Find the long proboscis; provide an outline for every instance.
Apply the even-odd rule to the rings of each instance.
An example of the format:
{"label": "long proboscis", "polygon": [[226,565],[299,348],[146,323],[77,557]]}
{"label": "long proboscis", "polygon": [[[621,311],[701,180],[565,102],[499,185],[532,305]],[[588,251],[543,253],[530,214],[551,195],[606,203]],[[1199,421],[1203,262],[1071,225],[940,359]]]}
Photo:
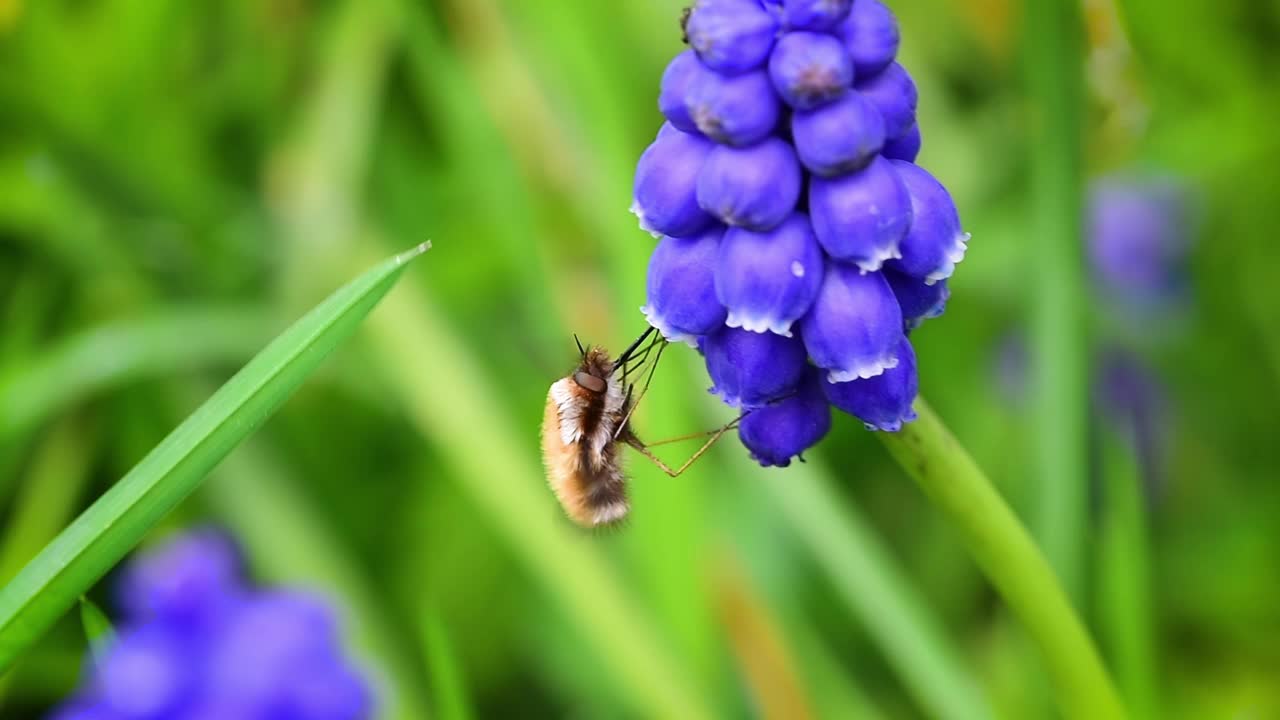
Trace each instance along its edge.
{"label": "long proboscis", "polygon": [[624,366],[631,357],[646,339],[655,331],[652,326],[645,330],[631,345],[618,356],[613,365],[615,369]]}

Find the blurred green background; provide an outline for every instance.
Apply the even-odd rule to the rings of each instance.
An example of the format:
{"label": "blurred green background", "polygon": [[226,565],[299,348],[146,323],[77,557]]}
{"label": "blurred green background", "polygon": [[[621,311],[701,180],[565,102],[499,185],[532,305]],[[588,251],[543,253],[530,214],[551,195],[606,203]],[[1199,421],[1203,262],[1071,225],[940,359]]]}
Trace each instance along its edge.
{"label": "blurred green background", "polygon": [[[1039,660],[946,525],[860,423],[846,416],[802,466],[762,471],[733,439],[676,481],[632,459],[634,519],[620,531],[585,535],[565,521],[542,479],[536,441],[546,387],[574,363],[572,334],[617,349],[642,330],[644,267],[653,242],[628,212],[633,164],[661,122],[654,103],[663,64],[678,51],[680,0],[0,0],[0,584],[292,319],[377,258],[431,238],[435,246],[345,347],[158,532],[210,521],[233,530],[262,582],[316,586],[341,601],[351,637],[378,678],[387,717],[1054,717]],[[1101,302],[1087,308],[1094,345],[1124,345],[1156,369],[1168,395],[1161,421],[1169,433],[1157,488],[1138,499],[1133,451],[1093,423],[1095,481],[1084,526],[1072,539],[1086,560],[1075,598],[1139,717],[1280,718],[1280,261],[1280,4],[1088,0],[1083,166],[1087,177],[1138,167],[1176,176],[1193,189],[1196,239],[1190,266],[1193,302],[1177,317],[1127,331]],[[901,59],[921,87],[922,163],[950,187],[973,239],[945,316],[916,333],[923,393],[1029,523],[1039,490],[1030,411],[1000,390],[1000,346],[1029,325],[1038,259],[1027,189],[1036,151],[1025,81],[1030,38],[1011,0],[894,0],[904,37]],[[76,684],[86,641],[71,616],[0,680],[0,717],[38,717]],[[671,347],[636,424],[651,439],[714,427],[731,412],[711,401],[696,353]],[[109,577],[94,593],[110,611]]]}

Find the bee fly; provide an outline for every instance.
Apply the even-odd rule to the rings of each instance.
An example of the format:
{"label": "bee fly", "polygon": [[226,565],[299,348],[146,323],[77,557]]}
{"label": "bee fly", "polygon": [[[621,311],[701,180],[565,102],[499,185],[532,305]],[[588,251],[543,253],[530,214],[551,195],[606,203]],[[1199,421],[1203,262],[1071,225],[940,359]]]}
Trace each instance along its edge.
{"label": "bee fly", "polygon": [[[679,476],[726,432],[737,425],[739,418],[711,433],[698,433],[647,445],[636,436],[629,424],[631,416],[647,389],[666,344],[664,339],[650,327],[618,357],[611,359],[605,349],[597,347],[584,348],[578,341],[579,364],[572,373],[551,385],[546,402],[542,430],[542,449],[549,484],[567,514],[575,523],[588,528],[611,525],[624,519],[630,509],[618,443],[629,445],[673,478]],[[710,439],[680,467],[674,470],[651,453],[649,447],[710,434]],[[653,357],[638,397],[633,398],[634,385],[630,379],[644,374],[644,365]]]}

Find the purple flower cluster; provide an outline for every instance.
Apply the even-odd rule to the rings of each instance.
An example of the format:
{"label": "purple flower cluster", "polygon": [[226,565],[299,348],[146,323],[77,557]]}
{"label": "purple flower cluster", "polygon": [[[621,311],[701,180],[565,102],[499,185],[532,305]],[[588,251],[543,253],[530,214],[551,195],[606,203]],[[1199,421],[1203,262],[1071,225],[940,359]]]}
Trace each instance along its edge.
{"label": "purple flower cluster", "polygon": [[116,629],[116,638],[96,656],[79,691],[54,713],[55,720],[361,720],[374,714],[370,686],[344,658],[333,613],[319,598],[295,591],[256,591],[242,584],[240,560],[229,539],[215,531],[198,531],[179,536],[162,548],[136,560],[125,570],[117,589],[123,617]]}
{"label": "purple flower cluster", "polygon": [[728,405],[748,411],[740,426],[740,438],[760,464],[784,466],[823,437],[831,425],[829,405],[859,417],[870,429],[896,431],[915,417],[911,407],[917,388],[915,356],[906,334],[925,319],[941,314],[948,296],[947,282],[968,242],[947,189],[914,162],[922,141],[915,121],[917,94],[912,78],[895,60],[900,39],[896,18],[879,0],[698,0],[684,26],[690,48],[672,60],[662,78],[659,108],[667,121],[637,164],[633,208],[642,228],[661,239],[649,262],[645,316],[668,340],[688,342],[702,350],[716,392]]}

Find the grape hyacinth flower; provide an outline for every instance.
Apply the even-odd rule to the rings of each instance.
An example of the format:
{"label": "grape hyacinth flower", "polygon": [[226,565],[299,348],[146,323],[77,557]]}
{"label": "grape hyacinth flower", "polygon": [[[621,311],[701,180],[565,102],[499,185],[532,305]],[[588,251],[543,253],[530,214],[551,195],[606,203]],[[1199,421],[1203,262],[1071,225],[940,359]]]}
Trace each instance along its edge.
{"label": "grape hyacinth flower", "polygon": [[135,559],[120,576],[116,594],[123,613],[117,624],[115,639],[95,654],[80,690],[53,713],[54,720],[162,720],[167,718],[273,720],[361,720],[374,716],[371,687],[344,654],[336,618],[326,603],[311,594],[295,591],[257,590],[244,583],[238,554],[228,537],[212,530],[200,530],[177,536],[160,548]]}
{"label": "grape hyacinth flower", "polygon": [[1188,296],[1187,261],[1191,246],[1192,212],[1188,210],[1189,192],[1173,179],[1161,177],[1116,177],[1094,181],[1089,194],[1087,248],[1093,284],[1105,301],[1142,325],[1145,333],[1152,316],[1179,309]]}
{"label": "grape hyacinth flower", "polygon": [[831,406],[858,417],[869,428],[894,433],[916,418],[917,359],[907,334],[943,312],[949,295],[947,282],[968,241],[948,191],[915,162],[921,146],[916,86],[906,69],[895,61],[901,37],[895,15],[878,0],[697,0],[684,24],[690,49],[677,55],[663,74],[658,106],[668,123],[637,164],[635,203],[642,227],[663,237],[650,262],[644,314],[666,339],[690,342],[703,354],[716,396],[742,412],[738,436],[756,462],[783,467],[821,440],[831,426]]}

